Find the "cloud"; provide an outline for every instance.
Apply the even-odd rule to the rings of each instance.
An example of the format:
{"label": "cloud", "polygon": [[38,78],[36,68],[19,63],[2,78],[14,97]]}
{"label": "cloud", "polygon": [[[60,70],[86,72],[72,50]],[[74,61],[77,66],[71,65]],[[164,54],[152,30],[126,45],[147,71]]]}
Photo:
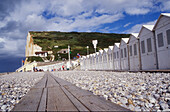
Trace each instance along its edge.
{"label": "cloud", "polygon": [[122,27],[126,27],[130,25],[131,24],[133,23],[130,22],[126,24]]}
{"label": "cloud", "polygon": [[126,9],[126,13],[131,14],[129,15],[133,15],[137,14],[137,15],[141,14],[145,14],[149,12],[151,10],[149,9],[142,8],[138,8],[134,7],[136,8],[128,8]]}
{"label": "cloud", "polygon": [[151,21],[146,23],[137,24],[135,25],[130,29],[127,30],[123,33],[139,33],[139,32],[142,27],[142,25],[154,25],[155,24],[157,20],[153,20],[155,21]]}
{"label": "cloud", "polygon": [[0,55],[3,54],[9,55],[20,56],[24,57],[25,47],[23,50],[23,47],[26,42],[27,41],[19,39],[17,40],[12,40],[0,38],[0,52],[1,50]]}
{"label": "cloud", "polygon": [[14,21],[11,21],[7,22],[5,26],[0,29],[1,32],[10,32],[15,30],[19,27],[18,22]]}
{"label": "cloud", "polygon": [[170,4],[170,1],[168,0],[156,0],[155,3],[156,5],[159,4],[159,7],[161,11],[170,11],[170,6],[169,8]]}
{"label": "cloud", "polygon": [[[26,42],[26,38],[28,31],[32,30],[39,31],[51,31],[49,30],[58,31],[96,31],[111,32],[114,28],[110,27],[102,27],[106,24],[113,23],[116,21],[123,19],[127,15],[143,15],[149,13],[154,10],[160,12],[158,11],[163,11],[170,10],[169,6],[170,2],[166,0],[141,0],[139,4],[139,0],[92,0],[41,0],[1,0],[0,5],[0,54],[20,55],[24,56],[25,46]],[[140,28],[141,24],[137,24],[126,32],[136,32]],[[126,27],[131,24],[128,23],[123,26]],[[113,26],[116,28],[118,26]]]}

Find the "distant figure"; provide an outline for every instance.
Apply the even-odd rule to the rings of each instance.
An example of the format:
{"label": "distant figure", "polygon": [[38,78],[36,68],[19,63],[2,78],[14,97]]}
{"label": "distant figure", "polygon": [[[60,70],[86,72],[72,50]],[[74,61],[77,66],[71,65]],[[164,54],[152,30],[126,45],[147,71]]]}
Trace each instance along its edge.
{"label": "distant figure", "polygon": [[62,69],[64,70],[64,65],[62,65]]}
{"label": "distant figure", "polygon": [[34,65],[33,69],[34,73],[36,69]]}

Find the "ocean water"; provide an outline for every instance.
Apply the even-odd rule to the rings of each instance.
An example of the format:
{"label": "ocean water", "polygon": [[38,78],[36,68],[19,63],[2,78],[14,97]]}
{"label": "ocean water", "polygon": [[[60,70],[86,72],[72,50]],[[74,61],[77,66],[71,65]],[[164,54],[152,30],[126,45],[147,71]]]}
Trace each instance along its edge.
{"label": "ocean water", "polygon": [[0,56],[0,73],[7,72],[15,72],[16,69],[22,66],[22,58],[23,60],[26,58],[22,57],[13,57],[9,56],[11,57],[3,57],[1,58]]}

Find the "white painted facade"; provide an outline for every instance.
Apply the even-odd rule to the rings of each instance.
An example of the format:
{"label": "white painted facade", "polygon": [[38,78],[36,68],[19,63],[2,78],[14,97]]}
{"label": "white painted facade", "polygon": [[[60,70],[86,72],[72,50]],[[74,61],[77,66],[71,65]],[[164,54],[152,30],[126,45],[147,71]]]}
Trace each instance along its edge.
{"label": "white painted facade", "polygon": [[103,50],[99,50],[99,70],[103,70]]}
{"label": "white painted facade", "polygon": [[93,68],[93,54],[90,54],[89,58],[90,62],[90,68],[88,69],[92,70]]}
{"label": "white painted facade", "polygon": [[153,29],[154,25],[143,25],[139,33],[139,37],[138,35],[140,42],[140,46],[141,62],[141,69],[144,70],[153,70],[157,69],[156,55],[155,48],[155,44],[154,40],[155,41]]}
{"label": "white painted facade", "polygon": [[86,58],[86,69],[89,70],[90,68],[90,55],[87,55]]}
{"label": "white painted facade", "polygon": [[129,70],[129,61],[128,48],[128,44],[127,44],[129,40],[129,38],[122,38],[120,44],[119,48],[120,46],[120,58],[121,66],[121,70],[126,71],[124,70]]}
{"label": "white painted facade", "polygon": [[114,46],[113,50],[114,54],[114,70],[121,70],[120,63],[120,51],[119,47],[120,43],[115,43]]}
{"label": "white painted facade", "polygon": [[108,48],[104,48],[103,53],[103,68],[104,70],[108,70],[108,63],[109,65],[108,60]]}
{"label": "white painted facade", "polygon": [[92,63],[93,61],[92,69],[95,70],[96,70],[96,56],[94,52],[92,55]]}
{"label": "white painted facade", "polygon": [[132,33],[130,36],[128,44],[129,44],[129,59],[130,71],[139,71],[141,67],[140,60],[140,54],[139,50],[140,52],[139,43],[138,33]]}
{"label": "white painted facade", "polygon": [[95,58],[96,65],[95,63],[96,67],[96,70],[100,69],[99,68],[99,52],[96,52],[95,55],[96,60]]}
{"label": "white painted facade", "polygon": [[87,67],[86,62],[86,56],[82,56],[80,66],[81,64],[81,70],[86,70],[86,65]]}
{"label": "white painted facade", "polygon": [[158,19],[155,25],[153,30],[155,31],[156,45],[157,50],[158,62],[158,68],[161,69],[170,69],[170,13],[162,13]]}
{"label": "white painted facade", "polygon": [[114,69],[113,58],[113,47],[115,46],[109,46],[108,51],[108,66],[109,70],[113,70]]}

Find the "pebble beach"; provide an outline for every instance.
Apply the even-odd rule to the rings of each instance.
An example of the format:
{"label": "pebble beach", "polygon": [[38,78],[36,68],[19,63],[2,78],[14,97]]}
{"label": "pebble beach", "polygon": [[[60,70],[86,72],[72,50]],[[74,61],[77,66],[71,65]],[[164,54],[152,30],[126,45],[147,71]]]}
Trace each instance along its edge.
{"label": "pebble beach", "polygon": [[100,71],[96,72],[92,71],[66,71],[64,72],[53,72],[54,75],[65,80],[74,84],[78,87],[90,91],[94,94],[105,98],[106,100],[110,100],[112,102],[134,111],[160,111],[158,110],[170,111],[170,73],[139,73],[117,72],[108,72]]}
{"label": "pebble beach", "polygon": [[33,73],[13,73],[4,75],[0,75],[0,111],[11,111],[14,106],[25,96],[32,86],[40,80],[44,75],[44,73],[35,73],[31,72]]}
{"label": "pebble beach", "polygon": [[[59,72],[50,72],[55,76],[65,80],[74,84],[78,87],[91,92],[95,95],[97,95],[111,101],[112,102],[134,111],[159,111],[163,110],[166,111],[170,111],[170,73],[137,73],[121,72],[89,71],[63,71]],[[13,73],[0,76],[0,111],[11,111],[14,106],[27,94],[31,87],[32,87],[45,75],[41,71],[40,73],[36,72],[27,72],[25,73]]]}

